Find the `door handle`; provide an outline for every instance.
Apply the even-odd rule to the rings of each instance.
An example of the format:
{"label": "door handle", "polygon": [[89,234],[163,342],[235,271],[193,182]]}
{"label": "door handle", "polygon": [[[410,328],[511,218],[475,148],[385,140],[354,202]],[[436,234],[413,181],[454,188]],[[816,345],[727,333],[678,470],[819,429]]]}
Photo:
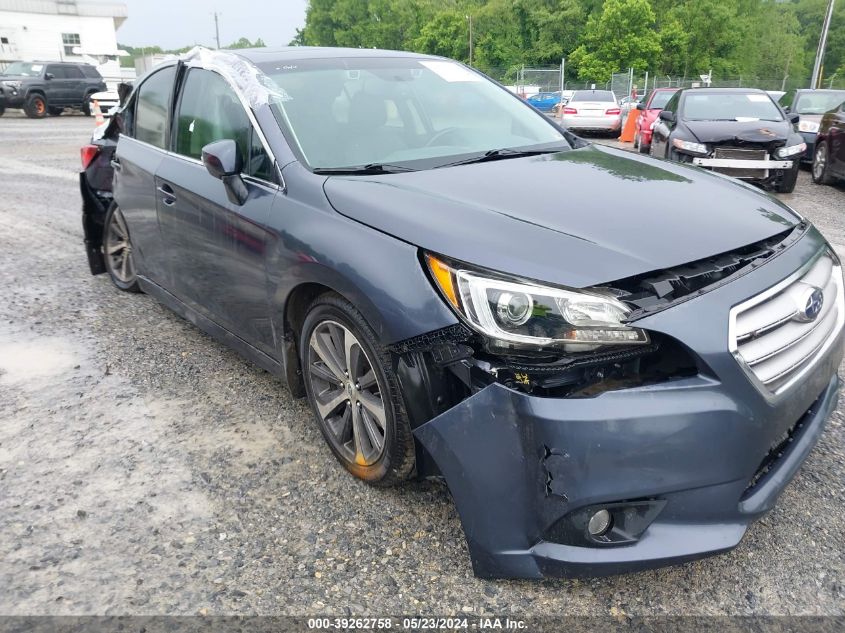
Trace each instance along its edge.
{"label": "door handle", "polygon": [[174,191],[171,186],[165,183],[160,186],[156,189],[162,194],[162,200],[165,205],[171,206],[176,203],[176,198],[174,194]]}

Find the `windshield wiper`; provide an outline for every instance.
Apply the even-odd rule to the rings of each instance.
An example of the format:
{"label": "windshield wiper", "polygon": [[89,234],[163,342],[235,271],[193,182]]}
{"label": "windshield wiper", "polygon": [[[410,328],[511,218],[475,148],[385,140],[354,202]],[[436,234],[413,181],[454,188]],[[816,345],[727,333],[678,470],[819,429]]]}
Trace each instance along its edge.
{"label": "windshield wiper", "polygon": [[489,150],[480,155],[440,165],[437,167],[448,167],[485,162],[510,158],[524,157],[558,152],[570,149],[569,147],[564,148],[559,147],[557,148],[550,148],[521,150],[508,148],[495,149]]}
{"label": "windshield wiper", "polygon": [[312,171],[317,174],[326,175],[370,175],[391,174],[418,171],[416,169],[404,166],[380,163],[371,163],[361,166],[342,167],[332,168],[316,168]]}

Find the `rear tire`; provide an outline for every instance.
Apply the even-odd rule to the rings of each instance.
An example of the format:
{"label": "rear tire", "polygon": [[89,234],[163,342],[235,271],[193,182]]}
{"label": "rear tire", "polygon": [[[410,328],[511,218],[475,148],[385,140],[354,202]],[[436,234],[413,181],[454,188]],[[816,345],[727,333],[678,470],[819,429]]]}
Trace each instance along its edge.
{"label": "rear tire", "polygon": [[86,95],[82,103],[81,108],[82,113],[87,116],[93,116],[91,98],[91,94],[95,93],[91,93]]}
{"label": "rear tire", "polygon": [[32,118],[44,118],[48,112],[48,107],[47,102],[44,96],[40,94],[32,94],[27,99],[24,106],[24,111],[27,117]]}
{"label": "rear tire", "polygon": [[834,179],[829,172],[828,165],[829,159],[827,147],[827,143],[823,141],[817,144],[814,155],[811,172],[813,181],[817,184],[824,185],[828,185],[832,184]]}
{"label": "rear tire", "polygon": [[112,204],[106,215],[103,231],[103,254],[107,271],[113,283],[122,291],[136,293],[141,292],[137,277],[131,241],[127,225],[124,217],[117,204]]}
{"label": "rear tire", "polygon": [[327,293],[317,298],[310,306],[299,337],[299,352],[306,394],[321,432],[338,461],[353,475],[373,485],[388,486],[400,483],[413,474],[415,462],[415,447],[397,378],[392,369],[389,352],[379,343],[373,330],[353,305],[335,293]]}

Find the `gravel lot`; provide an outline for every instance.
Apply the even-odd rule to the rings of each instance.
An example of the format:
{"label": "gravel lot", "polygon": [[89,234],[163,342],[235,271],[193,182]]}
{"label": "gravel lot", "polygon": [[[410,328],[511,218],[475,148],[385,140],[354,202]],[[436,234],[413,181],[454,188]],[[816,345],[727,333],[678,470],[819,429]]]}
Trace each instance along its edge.
{"label": "gravel lot", "polygon": [[[90,276],[83,251],[77,182],[78,148],[89,137],[93,120],[78,115],[34,121],[7,112],[0,125],[0,415],[0,614],[357,614],[372,615],[482,613],[529,615],[574,614],[845,614],[845,467],[843,409],[837,410],[817,448],[770,516],[753,526],[741,546],[732,553],[675,568],[589,581],[493,582],[473,578],[457,514],[444,487],[433,482],[413,483],[401,490],[376,490],[352,479],[335,463],[303,401],[292,399],[283,385],[145,296],[119,293],[105,276]],[[796,193],[783,198],[819,225],[841,254],[845,254],[845,187],[817,187],[804,172]]]}

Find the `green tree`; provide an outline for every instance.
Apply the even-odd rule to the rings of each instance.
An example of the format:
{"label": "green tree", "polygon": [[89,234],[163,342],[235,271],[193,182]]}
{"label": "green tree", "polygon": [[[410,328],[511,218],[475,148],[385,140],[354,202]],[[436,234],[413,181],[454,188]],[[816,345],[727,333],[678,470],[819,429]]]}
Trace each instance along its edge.
{"label": "green tree", "polygon": [[583,79],[592,79],[598,81],[608,81],[612,73],[627,68],[633,68],[638,71],[645,71],[655,66],[662,52],[662,48],[655,31],[655,14],[648,0],[606,0],[600,16],[592,15],[588,20],[582,43],[570,56],[572,63],[578,67],[579,76]]}
{"label": "green tree", "polygon": [[226,49],[236,49],[257,48],[261,48],[266,46],[261,38],[257,38],[255,42],[251,42],[247,37],[241,37],[240,39],[224,47]]}

